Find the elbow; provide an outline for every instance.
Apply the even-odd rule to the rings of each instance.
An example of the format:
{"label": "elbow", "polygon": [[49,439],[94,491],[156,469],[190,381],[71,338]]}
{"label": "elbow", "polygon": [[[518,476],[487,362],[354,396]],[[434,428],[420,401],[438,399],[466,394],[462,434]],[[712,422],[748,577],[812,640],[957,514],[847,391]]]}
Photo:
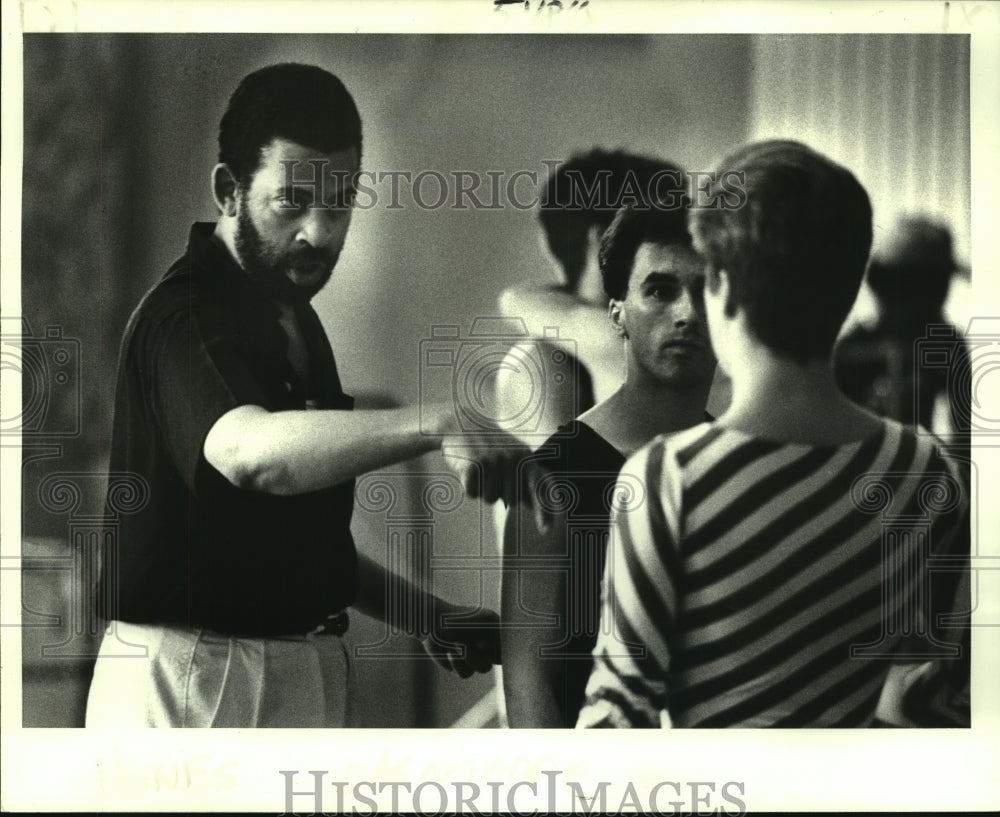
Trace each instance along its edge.
{"label": "elbow", "polygon": [[227,470],[221,471],[228,481],[239,489],[274,495],[290,495],[298,492],[288,468],[281,462],[266,456],[246,456],[233,461]]}
{"label": "elbow", "polygon": [[205,458],[228,482],[239,489],[277,495],[290,495],[298,492],[292,472],[279,447],[274,444],[272,436],[265,429],[248,427],[247,418],[233,412],[231,416],[224,417],[211,429],[204,443]]}
{"label": "elbow", "polygon": [[304,489],[296,482],[296,475],[280,448],[269,440],[260,443],[251,442],[242,446],[243,450],[233,457],[228,473],[223,473],[232,484],[239,489],[274,495],[285,496],[301,493]]}

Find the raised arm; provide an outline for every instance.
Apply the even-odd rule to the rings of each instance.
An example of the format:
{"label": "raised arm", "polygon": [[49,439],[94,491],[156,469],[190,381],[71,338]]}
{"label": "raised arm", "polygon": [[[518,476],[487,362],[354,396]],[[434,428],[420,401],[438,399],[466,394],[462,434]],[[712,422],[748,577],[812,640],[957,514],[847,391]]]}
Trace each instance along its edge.
{"label": "raised arm", "polygon": [[531,468],[521,469],[521,460],[531,452],[499,427],[488,434],[460,435],[454,406],[443,403],[400,408],[351,411],[346,409],[274,410],[274,400],[250,363],[246,344],[238,335],[220,302],[204,295],[183,301],[174,294],[135,320],[132,350],[124,365],[136,368],[136,376],[145,378],[151,395],[150,407],[180,475],[194,492],[200,489],[206,468],[212,468],[238,488],[282,495],[306,493],[340,484],[374,469],[440,449],[471,497],[512,502],[522,495],[530,500]]}
{"label": "raised arm", "polygon": [[[588,368],[606,367],[620,370],[622,363],[622,340],[616,336],[607,314],[607,305],[597,306],[581,299],[562,288],[550,285],[525,284],[504,290],[497,304],[503,316],[522,318],[529,332],[534,338],[547,338],[565,351],[577,355]],[[558,337],[546,331],[550,327],[558,327]]]}
{"label": "raised arm", "polygon": [[256,405],[243,405],[228,411],[211,427],[204,441],[205,460],[237,487],[282,495],[303,493],[335,485],[375,469],[438,449],[442,450],[447,464],[458,474],[469,497],[491,502],[503,499],[508,505],[520,499],[530,503],[534,484],[540,473],[536,465],[523,462],[531,450],[500,429],[488,436],[452,434],[452,410],[447,406],[359,411],[292,411],[270,412]]}
{"label": "raised arm", "polygon": [[440,448],[445,423],[443,410],[435,410],[431,430],[421,428],[420,412],[415,408],[351,411],[293,411],[271,412],[257,405],[243,405],[228,411],[214,424],[206,437],[204,449],[206,460],[236,486],[273,494],[297,494],[336,485],[372,470]]}

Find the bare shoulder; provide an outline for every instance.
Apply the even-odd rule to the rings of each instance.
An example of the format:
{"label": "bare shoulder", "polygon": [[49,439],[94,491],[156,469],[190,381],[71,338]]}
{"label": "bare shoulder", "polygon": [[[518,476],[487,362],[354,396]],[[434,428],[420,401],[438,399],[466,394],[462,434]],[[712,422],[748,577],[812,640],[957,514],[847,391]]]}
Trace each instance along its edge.
{"label": "bare shoulder", "polygon": [[576,360],[553,344],[545,340],[518,342],[508,350],[496,371],[495,387],[496,417],[499,425],[532,444],[541,442],[580,413],[581,374]]}

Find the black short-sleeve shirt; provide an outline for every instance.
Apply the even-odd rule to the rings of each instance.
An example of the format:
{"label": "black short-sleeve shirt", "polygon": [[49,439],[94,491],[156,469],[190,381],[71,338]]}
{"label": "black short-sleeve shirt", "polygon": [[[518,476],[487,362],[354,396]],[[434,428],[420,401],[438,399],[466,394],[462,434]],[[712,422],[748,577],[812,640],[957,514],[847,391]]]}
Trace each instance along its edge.
{"label": "black short-sleeve shirt", "polygon": [[561,634],[565,641],[550,651],[548,660],[559,660],[556,696],[564,724],[574,724],[585,699],[585,688],[593,666],[591,655],[598,636],[601,591],[614,490],[618,475],[626,460],[625,456],[585,423],[574,420],[562,426],[539,447],[555,485],[565,485],[572,500],[566,519],[567,550],[570,562],[567,593],[567,609],[562,619],[568,628]]}
{"label": "black short-sleeve shirt", "polygon": [[306,632],[354,600],[358,560],[350,531],[354,482],[294,496],[277,496],[235,487],[207,462],[202,448],[208,432],[220,417],[239,405],[258,405],[272,412],[308,408],[350,410],[354,402],[342,390],[333,354],[317,315],[307,304],[295,308],[310,356],[311,382],[302,382],[287,359],[287,341],[275,304],[262,295],[214,234],[214,223],[194,224],[186,252],[144,298],[130,319],[120,351],[110,466],[111,475],[131,475],[145,483],[145,501],[118,514],[109,493],[109,511],[119,520],[114,534],[104,543],[97,609],[102,618],[136,622],[198,626],[236,635],[263,636]]}
{"label": "black short-sleeve shirt", "polygon": [[[569,562],[566,612],[562,619],[567,628],[561,635],[563,642],[548,649],[546,660],[559,660],[555,694],[563,723],[574,725],[585,700],[585,691],[593,666],[591,654],[598,638],[606,551],[617,480],[627,458],[590,426],[577,419],[563,425],[538,448],[552,481],[547,490],[570,501],[565,520]],[[711,422],[714,418],[706,412],[705,420]]]}

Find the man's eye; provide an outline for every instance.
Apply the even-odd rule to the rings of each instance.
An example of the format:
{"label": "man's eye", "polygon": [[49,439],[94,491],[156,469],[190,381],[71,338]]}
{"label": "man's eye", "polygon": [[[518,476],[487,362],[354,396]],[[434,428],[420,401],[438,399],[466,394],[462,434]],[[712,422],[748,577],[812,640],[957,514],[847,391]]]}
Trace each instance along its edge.
{"label": "man's eye", "polygon": [[330,205],[331,209],[343,210],[350,209],[354,205],[357,195],[357,191],[348,192],[337,194],[332,201]]}
{"label": "man's eye", "polygon": [[277,194],[277,200],[280,206],[286,209],[304,210],[310,208],[315,207],[315,200],[309,191],[290,191],[292,190]]}

